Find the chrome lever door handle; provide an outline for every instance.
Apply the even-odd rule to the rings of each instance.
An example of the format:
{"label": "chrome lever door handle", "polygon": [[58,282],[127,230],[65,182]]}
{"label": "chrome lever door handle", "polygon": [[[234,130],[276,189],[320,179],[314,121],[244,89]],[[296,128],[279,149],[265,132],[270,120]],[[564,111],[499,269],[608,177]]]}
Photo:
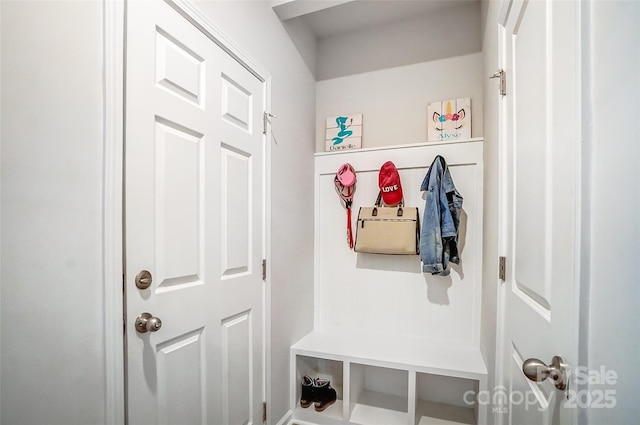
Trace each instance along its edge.
{"label": "chrome lever door handle", "polygon": [[149,312],[144,312],[139,315],[136,319],[135,324],[136,329],[138,333],[155,332],[159,330],[162,325],[162,321],[158,318],[152,316]]}
{"label": "chrome lever door handle", "polygon": [[535,358],[528,358],[523,364],[522,369],[526,377],[530,380],[536,382],[541,382],[549,378],[553,381],[556,388],[563,391],[566,390],[568,381],[568,366],[564,362],[562,358],[558,356],[554,356],[550,365],[546,365],[543,361]]}

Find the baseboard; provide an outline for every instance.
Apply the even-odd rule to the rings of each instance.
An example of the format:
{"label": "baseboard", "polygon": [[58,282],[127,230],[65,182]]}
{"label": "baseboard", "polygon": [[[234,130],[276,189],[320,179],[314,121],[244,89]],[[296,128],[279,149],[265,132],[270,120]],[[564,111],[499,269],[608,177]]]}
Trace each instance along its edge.
{"label": "baseboard", "polygon": [[292,416],[293,413],[292,410],[289,410],[277,423],[276,425],[289,425],[291,424]]}

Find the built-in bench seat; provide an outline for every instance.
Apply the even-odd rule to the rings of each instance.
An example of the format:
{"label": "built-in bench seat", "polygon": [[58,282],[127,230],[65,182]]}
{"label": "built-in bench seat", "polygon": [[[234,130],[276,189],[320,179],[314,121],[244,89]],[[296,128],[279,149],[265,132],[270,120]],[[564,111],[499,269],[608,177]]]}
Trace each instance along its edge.
{"label": "built-in bench seat", "polygon": [[[292,403],[294,407],[293,423],[391,425],[396,423],[405,425],[446,424],[483,424],[486,420],[486,406],[472,403],[478,391],[486,390],[487,370],[482,354],[478,348],[447,342],[402,336],[384,335],[370,335],[354,332],[324,331],[313,331],[291,347]],[[321,376],[331,380],[338,393],[338,402],[329,409],[320,413],[298,407],[300,378],[305,375]],[[421,388],[433,378],[445,383],[448,378],[467,389],[460,394],[461,406],[445,405],[426,398]]]}

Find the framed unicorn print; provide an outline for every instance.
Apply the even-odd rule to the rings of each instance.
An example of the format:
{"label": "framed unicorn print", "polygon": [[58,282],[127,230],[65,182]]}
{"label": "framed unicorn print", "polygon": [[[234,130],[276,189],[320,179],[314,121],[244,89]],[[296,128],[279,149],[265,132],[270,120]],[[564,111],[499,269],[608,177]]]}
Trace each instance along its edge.
{"label": "framed unicorn print", "polygon": [[454,99],[428,103],[427,126],[427,141],[444,141],[471,138],[471,115],[470,98]]}

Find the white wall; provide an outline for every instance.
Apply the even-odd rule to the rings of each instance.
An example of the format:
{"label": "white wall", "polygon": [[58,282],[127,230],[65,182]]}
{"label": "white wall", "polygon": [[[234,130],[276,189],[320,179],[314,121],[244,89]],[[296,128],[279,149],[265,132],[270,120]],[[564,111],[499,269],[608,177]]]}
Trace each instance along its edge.
{"label": "white wall", "polygon": [[0,372],[2,424],[99,424],[105,422],[105,374],[101,223],[102,213],[102,4],[98,2],[21,2],[1,1],[2,68],[1,199],[1,299],[0,314],[2,346]]}
{"label": "white wall", "polygon": [[268,2],[264,1],[196,1],[195,5],[201,10],[238,46],[272,75],[272,112],[278,116],[273,118],[272,171],[272,219],[271,262],[268,266],[271,271],[271,327],[271,398],[269,402],[269,421],[275,423],[289,410],[289,346],[313,329],[313,195],[314,107],[314,79]]}
{"label": "white wall", "polygon": [[317,61],[317,41],[315,36],[303,20],[291,19],[293,20],[282,21],[282,24],[292,41],[295,45],[300,55],[305,62],[309,71],[315,79],[316,75]]}
{"label": "white wall", "polygon": [[427,106],[429,102],[464,97],[471,97],[472,121],[472,137],[481,137],[483,132],[482,103],[482,54],[477,53],[468,55],[381,70],[321,81],[316,84],[316,152],[325,151],[325,123],[327,117],[351,113],[363,113],[363,147],[376,147],[421,142],[427,140]]}
{"label": "white wall", "polygon": [[398,21],[355,31],[349,31],[318,39],[317,78],[323,80],[349,75],[465,55],[480,52],[482,43],[480,12],[480,3],[465,3],[459,6],[444,8]]}
{"label": "white wall", "polygon": [[584,289],[588,291],[588,338],[588,365],[590,370],[598,370],[602,366],[617,373],[618,381],[615,385],[590,385],[590,391],[614,390],[617,404],[614,409],[590,409],[586,416],[589,424],[636,424],[640,413],[640,379],[637,362],[640,357],[640,322],[636,313],[640,310],[640,270],[637,265],[640,254],[640,226],[637,221],[640,204],[640,110],[638,102],[640,98],[640,3],[632,1],[596,1],[586,4],[585,24],[592,34],[585,55],[584,72],[590,103],[586,105],[585,139],[588,152],[585,182],[590,188],[590,199],[585,207],[590,213],[590,251],[588,261],[589,280]]}
{"label": "white wall", "polygon": [[[2,220],[1,281],[1,424],[105,424],[105,377],[102,270],[102,239],[103,85],[102,2],[17,2],[1,1],[2,77],[1,216]],[[272,256],[270,264],[272,312],[271,359],[272,397],[269,401],[269,421],[277,422],[289,409],[289,346],[313,328],[313,175],[315,81],[267,2],[224,2],[197,2],[197,6],[244,51],[271,74],[273,123],[272,168]]]}

